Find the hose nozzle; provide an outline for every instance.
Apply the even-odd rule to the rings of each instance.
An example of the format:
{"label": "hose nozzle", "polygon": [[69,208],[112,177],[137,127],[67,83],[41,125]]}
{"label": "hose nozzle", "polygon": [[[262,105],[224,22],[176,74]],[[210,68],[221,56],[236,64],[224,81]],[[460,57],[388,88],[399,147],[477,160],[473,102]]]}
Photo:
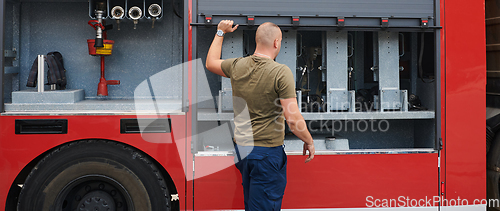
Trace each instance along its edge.
{"label": "hose nozzle", "polygon": [[152,28],[154,28],[154,24],[157,17],[161,15],[162,10],[161,6],[157,4],[151,4],[148,9],[149,14],[152,18]]}
{"label": "hose nozzle", "polygon": [[103,32],[104,28],[102,24],[102,17],[104,13],[104,11],[103,10],[99,10],[102,9],[102,5],[100,4],[97,5],[99,6],[96,7],[101,8],[95,11],[95,13],[97,20],[97,24],[95,28],[96,30],[96,34],[95,43],[94,47],[104,47],[103,40]]}
{"label": "hose nozzle", "polygon": [[139,7],[135,6],[133,7],[131,7],[128,14],[129,14],[129,16],[134,22],[134,29],[136,29],[136,25],[138,24],[138,20],[142,17],[142,11]]}
{"label": "hose nozzle", "polygon": [[125,15],[125,11],[124,11],[123,7],[119,6],[116,6],[112,8],[111,12],[112,18],[116,20],[118,30],[120,30],[120,20],[123,19],[124,15]]}
{"label": "hose nozzle", "polygon": [[151,4],[148,9],[148,11],[151,17],[156,17],[160,16],[161,12],[162,12],[162,8],[157,4]]}

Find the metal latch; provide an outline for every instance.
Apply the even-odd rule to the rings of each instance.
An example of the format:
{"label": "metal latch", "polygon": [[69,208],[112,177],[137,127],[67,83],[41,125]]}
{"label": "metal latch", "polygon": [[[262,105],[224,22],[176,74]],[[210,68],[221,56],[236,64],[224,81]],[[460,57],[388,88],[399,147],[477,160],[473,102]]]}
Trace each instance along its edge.
{"label": "metal latch", "polygon": [[248,26],[253,27],[255,24],[255,17],[253,16],[247,16],[247,22]]}
{"label": "metal latch", "polygon": [[382,28],[386,28],[389,27],[389,18],[381,18],[381,26]]}
{"label": "metal latch", "polygon": [[338,27],[344,27],[345,25],[345,18],[343,17],[338,17],[337,19],[337,23]]}
{"label": "metal latch", "polygon": [[428,28],[429,26],[428,22],[428,18],[422,18],[421,21],[421,27],[424,28]]}
{"label": "metal latch", "polygon": [[300,17],[298,16],[294,16],[293,15],[292,20],[293,27],[298,27],[300,23]]}
{"label": "metal latch", "polygon": [[205,18],[204,23],[208,26],[212,25],[212,15],[205,15]]}

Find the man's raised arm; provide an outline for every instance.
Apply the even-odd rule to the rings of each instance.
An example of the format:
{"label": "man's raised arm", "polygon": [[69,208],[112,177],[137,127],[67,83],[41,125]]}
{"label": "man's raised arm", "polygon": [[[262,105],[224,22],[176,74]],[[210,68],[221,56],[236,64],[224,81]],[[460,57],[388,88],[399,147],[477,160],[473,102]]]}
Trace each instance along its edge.
{"label": "man's raised arm", "polygon": [[223,72],[221,68],[222,59],[220,59],[223,40],[223,34],[228,33],[235,31],[237,29],[238,25],[234,27],[232,26],[234,22],[231,20],[222,20],[218,25],[217,29],[222,31],[222,35],[218,33],[219,34],[216,34],[208,52],[206,62],[206,68],[213,73],[225,77],[227,77]]}

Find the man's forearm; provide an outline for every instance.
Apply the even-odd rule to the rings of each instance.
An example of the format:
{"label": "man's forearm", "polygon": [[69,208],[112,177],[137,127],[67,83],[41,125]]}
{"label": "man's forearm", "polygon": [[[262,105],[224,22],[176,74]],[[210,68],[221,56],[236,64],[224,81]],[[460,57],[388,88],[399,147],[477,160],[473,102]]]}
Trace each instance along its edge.
{"label": "man's forearm", "polygon": [[219,60],[221,56],[221,52],[223,40],[223,37],[222,37],[215,35],[215,36],[208,52],[207,57],[207,62],[210,61]]}
{"label": "man's forearm", "polygon": [[213,64],[218,60],[220,60],[221,54],[222,45],[223,41],[223,37],[222,37],[215,35],[215,36],[208,52],[207,57],[206,64],[207,68],[209,68],[217,64]]}
{"label": "man's forearm", "polygon": [[306,122],[300,114],[295,114],[293,120],[287,120],[287,122],[291,130],[294,134],[295,135],[307,144],[313,144],[313,140],[307,128]]}

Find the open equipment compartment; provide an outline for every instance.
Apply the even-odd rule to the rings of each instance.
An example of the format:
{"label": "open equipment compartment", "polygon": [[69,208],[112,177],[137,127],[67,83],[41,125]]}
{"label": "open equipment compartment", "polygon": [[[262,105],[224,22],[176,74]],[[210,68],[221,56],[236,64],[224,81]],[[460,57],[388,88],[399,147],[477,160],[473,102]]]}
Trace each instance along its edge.
{"label": "open equipment compartment", "polygon": [[[181,112],[183,87],[183,47],[184,21],[178,14],[183,12],[183,1],[179,0],[135,0],[77,0],[67,1],[37,0],[6,2],[5,40],[6,60],[4,93],[5,111],[13,113],[19,112],[28,113],[57,113],[61,112],[80,113],[127,113],[131,112],[160,113]],[[57,51],[63,54],[67,85],[65,90],[51,90],[51,86],[44,86],[46,91],[42,93],[36,92],[36,88],[25,87],[34,59],[39,55],[43,55],[53,51]],[[103,6],[102,25],[113,25],[113,30],[106,27],[107,39],[114,41],[111,55],[105,55],[105,72],[106,78],[118,80],[119,84],[107,82],[108,96],[97,96],[101,63],[100,56],[90,56],[87,41],[96,39],[96,30],[87,24],[97,24],[95,12],[100,1]],[[138,3],[143,11],[136,25],[129,15],[128,6]],[[113,17],[112,11],[115,6],[120,6],[125,14]],[[161,7],[156,9],[153,17],[147,10],[153,3]],[[49,69],[45,65],[45,72]],[[154,18],[154,29],[152,24]]]}
{"label": "open equipment compartment", "polygon": [[[255,30],[259,24],[269,21],[282,27],[283,37],[281,52],[275,60],[290,67],[295,77],[298,103],[316,144],[316,150],[320,153],[378,153],[435,152],[439,146],[439,123],[435,116],[440,116],[439,107],[440,102],[439,81],[440,74],[439,5],[435,0],[418,1],[370,1],[358,0],[347,3],[341,0],[329,1],[316,0],[290,3],[284,0],[251,2],[240,0],[229,2],[225,0],[197,0],[194,5],[196,13],[193,28],[196,57],[204,60],[216,30],[216,25],[220,20],[229,19],[240,25],[237,31],[225,35],[222,51],[222,59],[252,55],[255,48]],[[232,123],[232,95],[230,79],[219,77],[199,67],[196,74],[197,120],[194,131],[203,131],[203,135],[196,138],[195,151],[230,151],[234,149],[231,143]],[[290,154],[302,151],[302,142],[286,128],[285,149]]]}

